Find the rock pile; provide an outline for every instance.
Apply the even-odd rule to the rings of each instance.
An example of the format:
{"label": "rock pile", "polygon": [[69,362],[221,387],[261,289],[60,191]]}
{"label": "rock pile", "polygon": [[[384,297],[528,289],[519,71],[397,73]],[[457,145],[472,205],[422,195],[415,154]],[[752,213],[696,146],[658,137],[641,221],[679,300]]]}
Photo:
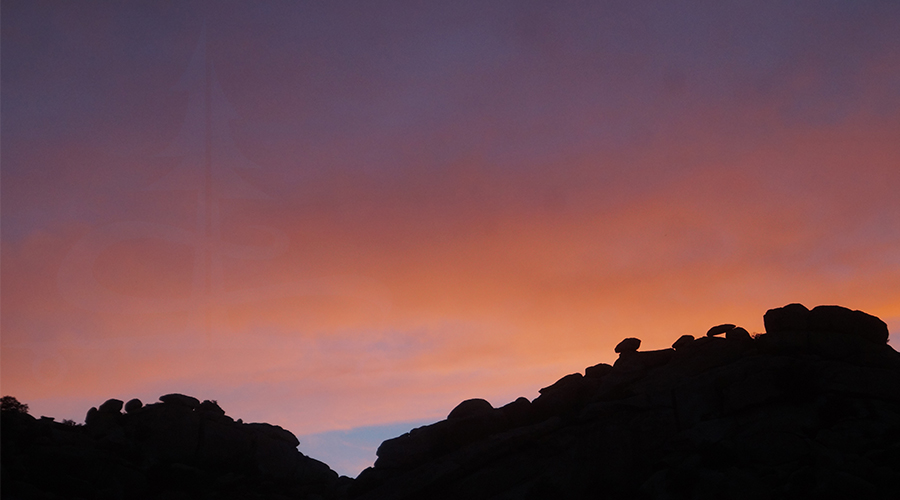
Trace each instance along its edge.
{"label": "rock pile", "polygon": [[752,335],[734,324],[718,325],[699,338],[683,334],[669,349],[639,351],[640,339],[625,339],[614,349],[620,355],[613,365],[602,363],[563,377],[531,401],[523,397],[496,409],[482,398],[463,401],[443,420],[381,443],[376,463],[353,480],[339,477],[326,466],[298,452],[295,435],[275,425],[234,422],[216,403],[178,394],[163,395],[160,403],[110,400],[89,411],[84,426],[63,425],[43,416],[39,421],[20,411],[2,411],[2,485],[4,498],[265,498],[390,500],[419,499],[689,499],[900,498],[900,354],[887,345],[888,327],[875,316],[835,306],[806,307],[794,303],[765,313],[765,334]]}
{"label": "rock pile", "polygon": [[625,339],[614,349],[620,356],[613,366],[601,364],[565,377],[540,391],[540,396],[530,403],[525,397],[496,409],[484,400],[464,401],[445,419],[382,443],[375,465],[359,475],[348,493],[356,499],[546,499],[638,498],[709,499],[732,498],[900,498],[900,355],[887,345],[888,327],[876,317],[837,306],[818,306],[811,311],[796,303],[765,313],[766,333],[755,336],[732,324],[714,326],[704,337],[681,336],[670,349],[638,352],[639,339]]}
{"label": "rock pile", "polygon": [[261,423],[243,423],[228,417],[215,401],[205,401],[179,394],[161,396],[159,403],[144,405],[135,398],[123,406],[122,400],[111,399],[88,411],[84,426],[67,425],[46,417],[37,419],[23,412],[2,412],[2,498],[58,498],[151,499],[211,498],[234,499],[274,498],[316,499],[336,498],[340,479],[327,465],[305,456],[297,450],[299,442],[292,433],[277,426]]}

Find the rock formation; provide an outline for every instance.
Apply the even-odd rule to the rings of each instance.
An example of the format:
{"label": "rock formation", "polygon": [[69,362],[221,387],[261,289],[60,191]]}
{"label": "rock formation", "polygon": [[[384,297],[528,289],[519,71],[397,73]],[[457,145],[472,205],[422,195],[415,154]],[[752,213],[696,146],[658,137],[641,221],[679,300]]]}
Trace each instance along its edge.
{"label": "rock formation", "polygon": [[275,425],[235,422],[213,401],[205,401],[179,394],[161,396],[159,403],[143,405],[136,398],[125,404],[126,413],[121,413],[123,401],[111,399],[88,411],[84,426],[67,425],[46,417],[37,419],[21,411],[2,411],[2,494],[4,499],[60,498],[153,499],[211,498],[232,499],[276,498],[319,499],[337,498],[340,479],[328,466],[301,454],[297,449],[299,442],[292,433]]}
{"label": "rock formation", "polygon": [[796,303],[765,313],[766,333],[752,337],[745,329],[730,324],[714,326],[705,337],[681,336],[670,349],[640,352],[638,339],[625,339],[614,349],[621,355],[612,367],[600,364],[564,377],[544,390],[530,405],[524,398],[490,412],[482,402],[478,413],[425,426],[383,443],[374,466],[361,473],[350,489],[352,499],[635,499],[900,498],[900,355],[887,344],[887,325],[871,315],[835,306],[819,306],[811,311]]}
{"label": "rock formation", "polygon": [[639,339],[626,339],[615,348],[620,358],[612,365],[601,363],[564,377],[542,390],[532,402],[523,397],[496,409],[482,398],[463,401],[442,421],[420,427],[381,444],[376,463],[353,480],[339,477],[326,466],[299,453],[295,436],[277,425],[236,423],[215,403],[173,393],[150,405],[130,401],[110,400],[89,411],[83,427],[30,417],[13,403],[4,406],[2,426],[2,485],[4,498],[195,498],[439,499],[689,499],[900,498],[900,354],[887,345],[888,327],[875,316],[835,306],[806,307],[794,303],[765,313],[766,333],[751,336],[743,327],[719,324],[702,337],[680,336],[669,350],[639,351]]}

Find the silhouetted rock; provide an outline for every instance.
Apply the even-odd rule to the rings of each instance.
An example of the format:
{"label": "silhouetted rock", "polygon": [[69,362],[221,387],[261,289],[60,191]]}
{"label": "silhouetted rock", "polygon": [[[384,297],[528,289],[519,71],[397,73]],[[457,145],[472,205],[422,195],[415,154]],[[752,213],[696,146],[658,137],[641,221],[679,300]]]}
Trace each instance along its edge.
{"label": "silhouetted rock", "polygon": [[801,304],[793,303],[782,307],[768,310],[764,316],[764,325],[767,333],[807,331],[810,310]]}
{"label": "silhouetted rock", "polygon": [[198,399],[193,397],[175,393],[162,396],[158,399],[164,403],[175,405],[180,405],[192,409],[192,410],[196,408],[200,405],[200,401]]}
{"label": "silhouetted rock", "polygon": [[86,414],[85,419],[85,424],[90,425],[95,422],[96,422],[97,418],[98,410],[96,407],[91,407]]}
{"label": "silhouetted rock", "polygon": [[811,311],[801,304],[790,304],[784,307],[768,310],[764,317],[767,334],[777,334],[777,340],[768,338],[767,342],[791,343],[796,349],[807,344],[809,336],[806,332],[833,332],[857,337],[878,345],[887,343],[889,337],[887,325],[879,318],[860,311],[832,305],[817,306]]}
{"label": "silhouetted rock", "polygon": [[125,412],[128,413],[132,413],[142,408],[143,404],[140,399],[135,398],[128,401],[124,406]]}
{"label": "silhouetted rock", "polygon": [[534,414],[540,418],[548,418],[554,415],[563,415],[571,413],[582,401],[589,386],[584,377],[579,373],[574,373],[565,376],[550,386],[540,389],[538,397],[532,401],[532,407]]}
{"label": "silhouetted rock", "polygon": [[669,348],[667,349],[663,349],[651,351],[646,351],[636,352],[634,357],[632,359],[636,362],[641,364],[645,368],[650,368],[662,365],[668,363],[674,354],[674,349]]}
{"label": "silhouetted rock", "polygon": [[249,423],[247,424],[243,424],[244,428],[254,431],[256,434],[263,435],[274,440],[283,442],[294,448],[299,445],[299,441],[294,434],[286,430],[279,426],[266,423]]}
{"label": "silhouetted rock", "polygon": [[123,405],[123,401],[116,399],[110,399],[105,402],[99,406],[98,412],[119,414],[121,412]]}
{"label": "silhouetted rock", "polygon": [[[580,374],[567,375],[543,390],[529,407],[524,397],[500,408],[508,425],[454,449],[416,454],[418,461],[407,460],[403,467],[390,467],[380,458],[396,440],[386,440],[374,467],[361,474],[350,490],[350,497],[365,500],[385,499],[642,498],[751,498],[899,498],[900,490],[900,355],[884,342],[880,323],[852,311],[827,308],[815,314],[798,304],[768,311],[765,318],[767,333],[753,337],[743,328],[730,326],[706,337],[681,336],[671,349],[638,352],[636,338],[615,347],[620,356],[613,366],[599,364]],[[410,432],[434,438],[449,419]],[[416,449],[408,442],[407,458]]]}
{"label": "silhouetted rock", "polygon": [[531,407],[531,401],[524,397],[520,397],[504,406],[499,409],[513,428],[524,425],[531,422],[533,419],[533,411]]}
{"label": "silhouetted rock", "polygon": [[197,407],[196,411],[216,416],[225,416],[225,411],[220,407],[216,401],[205,400]]}
{"label": "silhouetted rock", "polygon": [[278,426],[266,424],[244,424],[233,421],[213,400],[195,404],[196,398],[177,394],[163,396],[160,403],[142,406],[138,400],[128,401],[126,414],[120,413],[122,401],[110,400],[88,412],[84,426],[64,425],[46,417],[39,420],[10,415],[3,410],[2,468],[3,498],[112,498],[133,499],[182,498],[273,498],[338,499],[338,476],[324,464],[301,454],[297,449],[299,442],[293,434]]}
{"label": "silhouetted rock", "polygon": [[676,349],[676,350],[685,348],[689,346],[693,343],[695,339],[692,335],[687,334],[680,337],[672,344],[672,348]]}
{"label": "silhouetted rock", "polygon": [[606,363],[599,363],[599,364],[585,368],[585,378],[599,379],[608,374],[612,370],[612,366]]}
{"label": "silhouetted rock", "polygon": [[865,313],[838,306],[826,305],[828,306],[817,306],[810,311],[808,318],[809,330],[830,331],[856,336],[877,344],[883,344],[887,343],[889,336],[887,325],[881,319]]}
{"label": "silhouetted rock", "polygon": [[2,411],[2,481],[4,498],[269,498],[382,500],[664,498],[679,499],[900,498],[900,354],[884,342],[888,328],[875,316],[834,306],[820,306],[810,311],[798,303],[766,312],[766,333],[752,336],[737,326],[708,337],[681,336],[670,349],[638,351],[639,339],[626,339],[615,348],[620,355],[613,366],[601,363],[564,377],[542,390],[534,402],[522,397],[496,409],[484,399],[469,399],[456,406],[445,420],[422,426],[380,444],[377,462],[354,479],[340,478],[324,464],[299,453],[295,435],[277,425],[236,423],[215,403],[176,394],[161,397],[161,402],[141,407],[113,399],[89,411],[84,426],[65,425],[10,409]]}
{"label": "silhouetted rock", "polygon": [[711,337],[725,333],[729,332],[735,328],[735,324],[723,324],[712,327],[708,330],[706,336]]}
{"label": "silhouetted rock", "polygon": [[483,399],[470,399],[462,402],[453,409],[448,416],[446,420],[450,420],[475,416],[483,415],[491,413],[494,409],[490,403]]}
{"label": "silhouetted rock", "polygon": [[628,353],[636,351],[640,346],[642,340],[635,338],[624,338],[620,343],[615,346],[614,352],[619,353]]}
{"label": "silhouetted rock", "polygon": [[747,330],[741,327],[736,327],[729,330],[725,333],[725,338],[728,340],[733,340],[744,341],[751,340],[751,336]]}

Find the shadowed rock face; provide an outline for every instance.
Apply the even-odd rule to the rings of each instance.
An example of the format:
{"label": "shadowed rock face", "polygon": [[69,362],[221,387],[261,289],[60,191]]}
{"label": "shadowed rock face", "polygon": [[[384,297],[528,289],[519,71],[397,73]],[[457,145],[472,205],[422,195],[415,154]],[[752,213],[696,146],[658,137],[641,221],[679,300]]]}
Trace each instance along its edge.
{"label": "shadowed rock face", "polygon": [[877,317],[835,306],[806,307],[792,304],[765,313],[766,333],[754,335],[735,325],[718,325],[700,337],[681,335],[668,350],[638,351],[639,339],[628,339],[616,347],[620,357],[612,366],[602,363],[564,377],[543,389],[534,402],[522,397],[497,409],[483,399],[464,400],[442,421],[421,427],[382,443],[376,463],[354,480],[338,477],[327,466],[298,453],[296,436],[276,425],[235,423],[216,403],[178,394],[163,395],[160,403],[146,405],[133,401],[110,400],[88,412],[85,426],[74,427],[12,411],[3,411],[2,468],[3,498],[149,498],[466,499],[639,499],[900,498],[900,355],[887,344],[887,327]]}

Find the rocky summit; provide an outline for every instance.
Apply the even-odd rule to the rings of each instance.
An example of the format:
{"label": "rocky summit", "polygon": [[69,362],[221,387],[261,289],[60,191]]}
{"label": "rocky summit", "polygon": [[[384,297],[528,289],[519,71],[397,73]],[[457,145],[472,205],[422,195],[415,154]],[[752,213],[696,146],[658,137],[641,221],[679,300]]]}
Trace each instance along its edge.
{"label": "rocky summit", "polygon": [[616,347],[616,363],[594,365],[543,388],[533,401],[523,397],[496,409],[482,398],[463,401],[442,421],[420,427],[381,444],[375,464],[354,479],[339,477],[323,464],[299,453],[294,435],[278,426],[235,422],[215,403],[177,394],[160,397],[161,402],[145,406],[136,401],[111,400],[89,411],[84,426],[65,425],[47,418],[35,419],[15,407],[2,411],[2,498],[154,498],[443,499],[857,499],[900,499],[900,355],[888,345],[888,326],[875,316],[837,306],[806,307],[792,304],[765,312],[765,333],[753,335],[733,323],[713,326],[704,336],[681,335],[669,350],[639,351],[640,339],[628,338]]}
{"label": "rocky summit", "polygon": [[2,499],[280,499],[284,498],[305,499],[335,498],[340,484],[339,476],[326,465],[300,453],[297,448],[299,441],[292,433],[278,426],[264,423],[244,423],[227,416],[215,401],[202,401],[180,393],[160,396],[160,402],[146,405],[136,398],[123,405],[121,400],[111,399],[88,411],[83,426],[66,421],[59,423],[48,417],[35,418],[22,411],[2,411]]}

